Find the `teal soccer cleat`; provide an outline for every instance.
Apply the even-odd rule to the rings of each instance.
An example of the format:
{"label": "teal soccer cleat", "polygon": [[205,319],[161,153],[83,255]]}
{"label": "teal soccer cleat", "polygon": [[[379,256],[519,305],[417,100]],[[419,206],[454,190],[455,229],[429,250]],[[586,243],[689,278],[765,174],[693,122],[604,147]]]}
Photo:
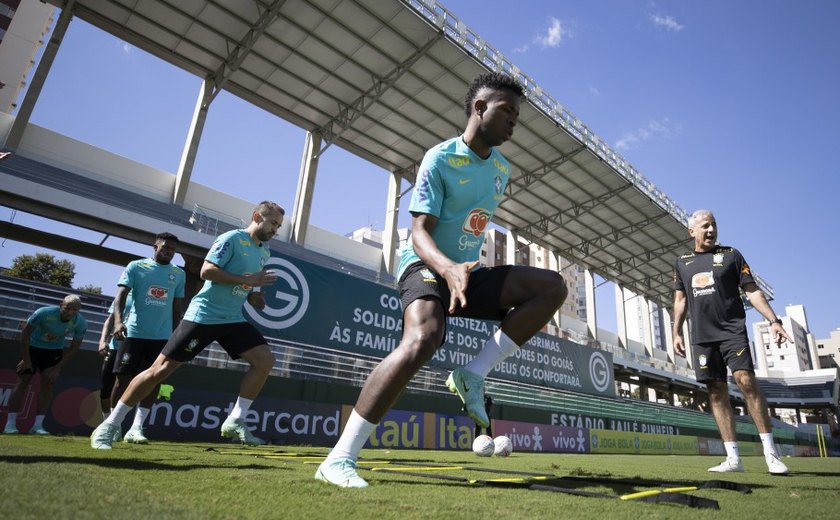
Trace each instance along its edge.
{"label": "teal soccer cleat", "polygon": [[451,392],[458,394],[465,406],[467,413],[475,422],[479,426],[485,428],[489,427],[490,422],[485,410],[484,403],[484,378],[481,377],[462,368],[456,368],[449,376],[446,383]]}

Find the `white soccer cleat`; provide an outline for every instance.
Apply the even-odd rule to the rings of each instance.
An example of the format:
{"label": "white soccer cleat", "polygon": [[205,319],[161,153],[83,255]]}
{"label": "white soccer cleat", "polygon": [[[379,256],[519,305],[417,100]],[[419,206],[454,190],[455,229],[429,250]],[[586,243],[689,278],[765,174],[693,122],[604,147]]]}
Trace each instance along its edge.
{"label": "white soccer cleat", "polygon": [[315,479],[323,481],[344,488],[364,488],[368,487],[368,483],[358,475],[356,462],[351,459],[347,458],[339,458],[331,460],[326,460],[320,464],[315,474]]}
{"label": "white soccer cleat", "polygon": [[30,430],[30,434],[41,435],[50,435],[50,433],[41,426],[37,427],[35,427]]}
{"label": "white soccer cleat", "polygon": [[743,465],[740,459],[734,460],[730,459],[726,459],[725,461],[718,465],[708,469],[709,472],[723,473],[732,472],[744,472]]}
{"label": "white soccer cleat", "polygon": [[19,432],[15,424],[7,424],[4,429],[3,433],[11,435],[12,434],[18,434]]}
{"label": "white soccer cleat", "polygon": [[90,438],[91,440],[91,447],[95,449],[112,449],[113,439],[118,429],[118,426],[103,422],[93,431]]}
{"label": "white soccer cleat", "polygon": [[773,475],[786,475],[790,472],[787,467],[780,459],[777,455],[773,454],[771,455],[765,455],[765,459],[767,464],[769,473]]}
{"label": "white soccer cleat", "polygon": [[[127,443],[138,444],[149,444],[149,440],[145,437],[144,432],[142,427],[138,426],[132,426],[123,438],[123,442]],[[116,434],[115,439],[116,441]]]}
{"label": "white soccer cleat", "polygon": [[244,445],[257,446],[267,444],[264,440],[251,434],[247,426],[242,419],[235,419],[228,417],[223,424],[221,428],[221,436],[226,438],[237,439]]}

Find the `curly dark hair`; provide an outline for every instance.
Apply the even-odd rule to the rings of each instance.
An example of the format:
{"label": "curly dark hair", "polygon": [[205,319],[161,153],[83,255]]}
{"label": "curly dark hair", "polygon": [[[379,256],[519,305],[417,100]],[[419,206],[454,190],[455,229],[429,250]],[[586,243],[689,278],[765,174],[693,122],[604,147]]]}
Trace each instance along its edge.
{"label": "curly dark hair", "polygon": [[173,241],[179,244],[179,240],[177,236],[171,233],[167,232],[160,232],[162,233],[157,234],[155,238],[155,242],[168,240]]}
{"label": "curly dark hair", "polygon": [[504,73],[492,72],[479,75],[471,83],[465,97],[464,104],[464,109],[467,116],[471,116],[473,103],[478,92],[483,88],[489,88],[495,90],[510,90],[520,97],[524,97],[525,93],[523,86],[511,76]]}

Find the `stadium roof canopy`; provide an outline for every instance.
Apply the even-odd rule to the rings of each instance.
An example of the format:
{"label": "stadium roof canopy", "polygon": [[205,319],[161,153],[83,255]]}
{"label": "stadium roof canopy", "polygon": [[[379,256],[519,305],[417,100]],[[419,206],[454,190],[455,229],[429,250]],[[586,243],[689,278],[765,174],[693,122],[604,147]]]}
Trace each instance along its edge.
{"label": "stadium roof canopy", "polygon": [[607,144],[514,65],[434,0],[79,0],[72,2],[49,0],[60,8],[71,7],[75,16],[206,80],[214,95],[223,89],[322,137],[322,154],[334,144],[413,182],[419,162],[427,148],[462,131],[465,120],[461,100],[472,77],[489,69],[511,73],[527,87],[529,103],[523,105],[514,138],[501,148],[514,167],[507,197],[498,210],[494,222],[665,306],[672,300],[672,267],[675,256],[687,247],[686,213],[617,154]]}

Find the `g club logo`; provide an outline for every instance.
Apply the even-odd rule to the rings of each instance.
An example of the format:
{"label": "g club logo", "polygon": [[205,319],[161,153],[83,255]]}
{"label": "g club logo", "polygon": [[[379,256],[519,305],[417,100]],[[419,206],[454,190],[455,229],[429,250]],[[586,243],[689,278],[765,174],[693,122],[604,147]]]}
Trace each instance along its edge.
{"label": "g club logo", "polygon": [[606,390],[610,383],[609,367],[606,358],[599,352],[593,352],[589,361],[589,371],[591,380],[594,387],[597,391],[602,392]]}
{"label": "g club logo", "polygon": [[288,261],[277,257],[273,257],[266,262],[265,267],[273,270],[277,275],[278,281],[273,285],[259,288],[264,294],[266,305],[264,309],[258,310],[247,304],[245,306],[247,314],[258,324],[269,329],[283,329],[293,326],[304,316],[308,307],[310,296],[308,284],[302,273],[295,265]]}

